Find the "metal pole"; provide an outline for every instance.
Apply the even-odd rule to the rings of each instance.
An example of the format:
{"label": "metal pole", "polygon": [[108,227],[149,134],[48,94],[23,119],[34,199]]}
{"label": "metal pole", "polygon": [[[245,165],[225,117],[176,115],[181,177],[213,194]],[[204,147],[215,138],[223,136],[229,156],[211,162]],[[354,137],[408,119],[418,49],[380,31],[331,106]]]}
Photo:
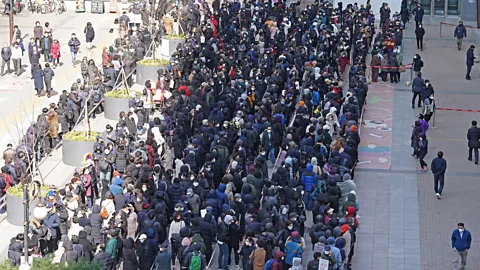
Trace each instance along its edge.
{"label": "metal pole", "polygon": [[13,34],[14,22],[13,11],[13,7],[14,1],[12,0],[9,1],[10,5],[9,16],[9,21],[10,41],[9,43],[11,44],[13,40]]}
{"label": "metal pole", "polygon": [[29,218],[29,207],[28,188],[28,184],[24,182],[23,187],[23,196],[24,202],[23,200],[24,208],[24,245],[23,249],[24,255],[24,263],[22,267],[21,266],[22,270],[29,269],[30,269],[29,263],[28,244],[28,238]]}
{"label": "metal pole", "polygon": [[443,23],[441,21],[440,24],[439,31],[439,35],[442,39],[443,38],[442,35],[442,27]]}

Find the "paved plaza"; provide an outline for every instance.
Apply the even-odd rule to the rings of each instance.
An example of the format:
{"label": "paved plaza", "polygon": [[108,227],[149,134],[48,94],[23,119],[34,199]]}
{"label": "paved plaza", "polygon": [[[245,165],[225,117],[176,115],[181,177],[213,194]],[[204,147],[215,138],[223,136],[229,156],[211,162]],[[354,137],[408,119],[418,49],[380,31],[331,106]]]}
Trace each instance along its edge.
{"label": "paved plaza", "polygon": [[[478,243],[479,230],[477,226],[480,217],[473,212],[478,202],[477,192],[480,187],[480,167],[467,160],[467,149],[466,133],[471,121],[480,118],[480,113],[436,110],[434,130],[432,120],[427,135],[429,142],[428,154],[425,160],[429,166],[438,151],[443,151],[448,164],[445,187],[441,200],[436,199],[433,187],[433,177],[430,170],[418,172],[419,162],[411,156],[412,150],[410,143],[411,127],[422,109],[411,109],[411,87],[404,85],[410,76],[407,72],[402,74],[401,83],[397,84],[383,83],[375,83],[370,87],[364,119],[374,121],[367,121],[361,126],[360,164],[357,168],[355,178],[358,189],[357,194],[361,202],[359,235],[354,258],[354,269],[425,270],[450,269],[453,258],[450,237],[458,222],[464,222],[467,229],[471,231],[473,239],[472,247],[468,255],[467,269],[477,269],[480,264],[480,250]],[[436,108],[469,109],[478,110],[480,70],[474,65],[471,82],[465,80],[466,64],[466,51],[471,44],[480,44],[475,41],[478,36],[472,29],[468,29],[468,37],[464,41],[462,51],[457,51],[452,26],[443,25],[442,33],[443,39],[439,35],[439,21],[433,20],[425,27],[426,33],[424,51],[417,50],[415,37],[412,29],[414,25],[408,24],[402,47],[404,63],[409,63],[415,53],[420,53],[425,65],[422,70],[423,78],[431,81],[435,90]],[[392,105],[389,98],[393,98]]]}

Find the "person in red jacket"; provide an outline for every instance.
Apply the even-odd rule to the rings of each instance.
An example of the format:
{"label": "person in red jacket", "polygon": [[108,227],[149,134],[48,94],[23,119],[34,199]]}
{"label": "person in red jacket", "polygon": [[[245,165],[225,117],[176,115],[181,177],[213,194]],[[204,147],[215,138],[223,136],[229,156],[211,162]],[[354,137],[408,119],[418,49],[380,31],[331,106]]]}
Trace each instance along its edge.
{"label": "person in red jacket", "polygon": [[273,270],[283,270],[283,255],[284,255],[282,251],[278,250],[277,249],[274,253],[274,256],[272,264],[270,269]]}
{"label": "person in red jacket", "polygon": [[3,166],[1,169],[0,178],[3,178],[3,180],[5,183],[5,185],[2,190],[2,197],[6,192],[13,184],[12,178],[9,173],[9,169],[7,166]]}
{"label": "person in red jacket", "polygon": [[215,39],[217,36],[217,31],[219,23],[218,22],[214,16],[215,15],[211,15],[210,17],[210,21],[213,25],[214,27],[213,31],[213,35],[212,35]]}

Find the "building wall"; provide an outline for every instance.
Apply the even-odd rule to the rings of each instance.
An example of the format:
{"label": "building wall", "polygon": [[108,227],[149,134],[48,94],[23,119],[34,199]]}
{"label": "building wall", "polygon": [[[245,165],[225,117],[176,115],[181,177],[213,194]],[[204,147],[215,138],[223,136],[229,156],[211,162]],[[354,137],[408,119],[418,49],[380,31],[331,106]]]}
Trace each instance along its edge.
{"label": "building wall", "polygon": [[461,1],[461,5],[460,13],[462,20],[467,21],[477,21],[477,0],[459,0]]}

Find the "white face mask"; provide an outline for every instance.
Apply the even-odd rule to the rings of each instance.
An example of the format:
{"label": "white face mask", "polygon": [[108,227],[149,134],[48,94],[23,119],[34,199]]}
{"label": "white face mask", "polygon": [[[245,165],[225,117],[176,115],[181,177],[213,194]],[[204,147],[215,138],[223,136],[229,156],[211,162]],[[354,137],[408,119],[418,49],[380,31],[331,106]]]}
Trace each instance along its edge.
{"label": "white face mask", "polygon": [[464,232],[464,229],[459,229],[459,232],[462,233]]}
{"label": "white face mask", "polygon": [[145,192],[147,189],[148,188],[144,187],[141,189]]}
{"label": "white face mask", "polygon": [[194,182],[193,185],[194,186],[196,187],[200,185],[199,184],[198,182]]}
{"label": "white face mask", "polygon": [[326,256],[327,255],[330,255],[330,251],[325,251]]}
{"label": "white face mask", "polygon": [[293,225],[287,227],[289,228],[287,229],[292,230],[293,229]]}

